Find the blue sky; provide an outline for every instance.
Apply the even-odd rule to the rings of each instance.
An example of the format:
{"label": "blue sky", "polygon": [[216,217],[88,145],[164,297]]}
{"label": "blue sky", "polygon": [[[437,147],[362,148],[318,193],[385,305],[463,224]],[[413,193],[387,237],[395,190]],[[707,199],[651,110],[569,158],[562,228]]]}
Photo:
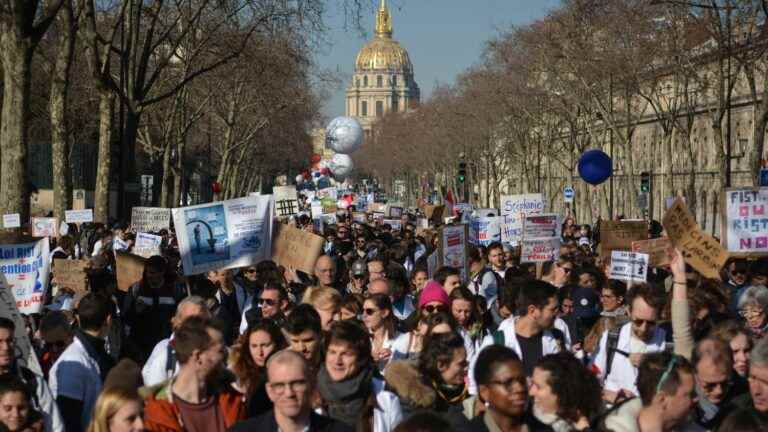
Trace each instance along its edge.
{"label": "blue sky", "polygon": [[[414,66],[416,80],[422,91],[422,100],[426,100],[437,83],[452,83],[457,75],[478,61],[486,41],[512,25],[523,25],[543,16],[559,4],[559,0],[387,0],[393,18],[394,36],[408,51]],[[335,14],[328,23],[332,30],[328,33],[329,46],[324,47],[317,56],[318,65],[323,69],[342,72],[344,79],[342,87],[337,89],[323,107],[324,114],[330,118],[344,114],[344,89],[353,71],[355,56],[367,39],[354,30],[345,30],[343,19]],[[374,11],[369,11],[362,23],[367,33],[367,38],[372,37],[374,24]],[[378,6],[379,0],[373,0]]]}

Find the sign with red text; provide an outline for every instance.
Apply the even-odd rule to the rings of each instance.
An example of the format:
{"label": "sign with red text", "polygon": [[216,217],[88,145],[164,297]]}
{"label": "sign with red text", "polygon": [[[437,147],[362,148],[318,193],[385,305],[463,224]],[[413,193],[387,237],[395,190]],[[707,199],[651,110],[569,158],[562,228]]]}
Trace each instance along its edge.
{"label": "sign with red text", "polygon": [[50,272],[49,247],[49,239],[46,237],[35,242],[19,244],[0,245],[0,289],[7,290],[13,294],[17,307],[22,314],[30,314],[39,313],[42,308],[46,287],[47,289]]}
{"label": "sign with red text", "polygon": [[768,188],[745,188],[741,189],[726,189],[724,207],[726,229],[722,229],[723,235],[723,244],[730,253],[737,255],[768,255]]}

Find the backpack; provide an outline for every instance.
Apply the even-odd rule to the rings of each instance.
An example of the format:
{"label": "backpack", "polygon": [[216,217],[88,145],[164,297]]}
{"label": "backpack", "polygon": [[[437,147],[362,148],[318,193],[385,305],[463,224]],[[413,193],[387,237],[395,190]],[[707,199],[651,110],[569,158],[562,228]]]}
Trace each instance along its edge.
{"label": "backpack", "polygon": [[[565,350],[565,336],[562,331],[556,328],[549,329],[561,350]],[[492,333],[493,341],[493,345],[500,345],[505,346],[505,336],[502,330],[496,330]]]}
{"label": "backpack", "polygon": [[607,378],[611,372],[613,359],[617,350],[618,343],[621,329],[628,321],[619,319],[614,327],[609,330],[608,333],[606,347],[606,370],[604,378]]}
{"label": "backpack", "polygon": [[480,290],[482,283],[484,277],[487,272],[491,272],[494,276],[496,281],[497,291],[497,295],[504,289],[505,283],[504,279],[496,272],[489,268],[487,266],[477,274],[476,291],[475,295],[482,296]]}
{"label": "backpack", "polygon": [[19,368],[19,373],[20,377],[24,383],[27,388],[32,401],[32,404],[35,409],[42,412],[38,397],[38,391],[37,375],[31,370],[25,367],[21,366]]}

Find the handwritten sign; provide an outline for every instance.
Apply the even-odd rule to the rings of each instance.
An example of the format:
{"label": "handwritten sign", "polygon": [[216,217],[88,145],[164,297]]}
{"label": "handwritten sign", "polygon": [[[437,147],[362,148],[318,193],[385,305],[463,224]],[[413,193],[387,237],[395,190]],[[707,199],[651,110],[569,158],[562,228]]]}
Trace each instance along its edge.
{"label": "handwritten sign", "polygon": [[3,214],[3,228],[17,228],[21,226],[21,219],[19,213],[15,213],[11,214]]}
{"label": "handwritten sign", "polygon": [[681,199],[677,199],[672,206],[666,213],[663,219],[663,225],[673,245],[681,251],[686,262],[707,278],[719,279],[719,271],[728,259],[728,252],[711,236],[701,231],[693,216]]}
{"label": "handwritten sign", "polygon": [[84,223],[93,222],[93,209],[79,209],[77,210],[65,210],[65,219],[67,223]]}
{"label": "handwritten sign", "polygon": [[611,255],[611,262],[609,279],[620,280],[628,282],[645,282],[647,279],[647,272],[649,256],[643,253],[620,251],[613,251]]}
{"label": "handwritten sign", "polygon": [[65,288],[77,292],[81,292],[88,291],[88,281],[86,271],[89,261],[83,260],[53,259],[53,272],[56,285],[60,288]]}
{"label": "handwritten sign", "polygon": [[544,238],[542,239],[528,239],[523,241],[521,251],[521,262],[528,263],[533,263],[553,261],[559,258],[560,244],[560,238]]}
{"label": "handwritten sign", "polygon": [[543,213],[545,205],[542,194],[522,194],[520,195],[510,195],[502,196],[500,210],[502,216],[504,216],[504,221],[501,228],[502,232],[502,240],[511,244],[517,244],[522,241],[523,233],[523,222],[525,217],[529,215],[537,215]]}
{"label": "handwritten sign", "polygon": [[32,237],[57,237],[58,223],[57,218],[37,217],[31,218]]}
{"label": "handwritten sign", "polygon": [[144,267],[146,259],[126,252],[118,251],[115,252],[116,264],[116,273],[118,289],[122,291],[127,292],[133,284],[140,281],[143,276]]}
{"label": "handwritten sign", "polygon": [[669,265],[669,251],[674,247],[668,237],[637,241],[632,242],[632,251],[647,254],[649,255],[648,265],[652,267],[664,267]]}
{"label": "handwritten sign", "polygon": [[723,230],[724,237],[723,242],[728,251],[736,255],[746,256],[768,255],[768,188],[758,188],[727,189],[724,198],[724,206],[726,229]]}
{"label": "handwritten sign", "polygon": [[273,192],[275,203],[275,211],[278,216],[289,216],[297,214],[299,210],[298,196],[295,186],[276,186],[273,188]]}
{"label": "handwritten sign", "polygon": [[600,250],[602,255],[606,256],[615,250],[627,251],[631,251],[633,241],[648,240],[648,225],[646,221],[600,221],[599,229],[600,231]]}
{"label": "handwritten sign", "polygon": [[278,235],[274,242],[274,246],[272,252],[272,257],[275,262],[286,267],[291,267],[309,274],[313,274],[314,270],[315,262],[322,253],[324,241],[323,237],[301,230],[289,225],[280,225]]}
{"label": "handwritten sign", "polygon": [[170,227],[171,210],[167,208],[139,207],[132,208],[131,223],[134,229],[138,232],[147,232],[145,233],[157,232]]}

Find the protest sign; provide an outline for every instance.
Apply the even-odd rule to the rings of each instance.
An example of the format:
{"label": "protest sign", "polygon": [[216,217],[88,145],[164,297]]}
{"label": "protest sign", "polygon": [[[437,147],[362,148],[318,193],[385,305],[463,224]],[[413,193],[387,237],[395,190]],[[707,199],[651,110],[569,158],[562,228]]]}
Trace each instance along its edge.
{"label": "protest sign", "polygon": [[278,216],[289,216],[297,214],[299,210],[299,205],[297,192],[295,186],[275,186],[273,189],[273,193],[275,204],[275,211]]}
{"label": "protest sign", "polygon": [[613,221],[601,220],[599,225],[600,241],[600,254],[603,256],[609,256],[614,250],[631,251],[633,241],[648,240],[648,225],[646,221]]}
{"label": "protest sign", "polygon": [[86,269],[88,266],[88,261],[84,260],[54,259],[52,272],[56,285],[60,288],[65,288],[77,292],[89,291]]}
{"label": "protest sign", "polygon": [[427,263],[428,276],[431,280],[434,274],[437,269],[439,265],[439,251],[435,251],[427,257]]}
{"label": "protest sign", "polygon": [[31,233],[33,237],[57,237],[58,226],[58,222],[57,218],[37,217],[33,217],[31,220]]}
{"label": "protest sign", "polygon": [[478,245],[487,246],[492,243],[501,241],[501,234],[500,221],[501,217],[476,217],[471,219],[469,239],[470,243]]}
{"label": "protest sign", "polygon": [[747,257],[768,255],[768,188],[743,188],[739,189],[727,189],[724,195],[724,218],[726,229],[722,229],[723,243],[732,256]]}
{"label": "protest sign", "polygon": [[185,275],[194,275],[217,269],[244,267],[269,258],[271,254],[272,220],[272,197],[268,195],[254,197],[247,197],[181,208],[172,209],[172,213]]}
{"label": "protest sign", "polygon": [[522,242],[521,255],[521,262],[528,263],[535,263],[553,261],[559,258],[560,244],[560,238],[543,238],[541,239],[527,239]]}
{"label": "protest sign", "polygon": [[135,245],[132,252],[135,254],[147,258],[156,255],[161,255],[161,251],[162,237],[160,236],[140,232],[136,234]]}
{"label": "protest sign", "polygon": [[620,251],[613,251],[611,255],[610,279],[625,281],[630,283],[635,282],[645,282],[647,279],[647,272],[649,260],[649,255],[643,253]]}
{"label": "protest sign", "polygon": [[559,215],[555,214],[543,214],[539,215],[526,216],[524,219],[522,240],[548,238],[560,238],[561,234],[561,229]]}
{"label": "protest sign", "polygon": [[77,210],[65,210],[65,219],[67,223],[82,223],[93,222],[93,209],[79,209]]}
{"label": "protest sign", "polygon": [[394,231],[400,231],[402,227],[402,224],[400,219],[383,219],[381,224],[385,224],[390,226],[393,232]]}
{"label": "protest sign", "polygon": [[145,262],[146,260],[142,257],[127,252],[119,251],[115,251],[116,265],[116,271],[117,285],[119,290],[126,292],[130,289],[131,286],[142,279]]}
{"label": "protest sign", "polygon": [[310,211],[311,209],[311,217],[314,219],[318,219],[322,216],[323,212],[323,208],[322,203],[318,200],[311,202]]}
{"label": "protest sign", "polygon": [[382,213],[386,214],[388,208],[387,204],[373,202],[368,204],[368,210],[375,213]]}
{"label": "protest sign", "polygon": [[15,213],[11,214],[3,214],[3,227],[7,229],[8,228],[17,228],[21,226],[21,219],[19,213]]}
{"label": "protest sign", "polygon": [[317,189],[316,196],[317,197],[321,199],[324,198],[329,198],[333,200],[335,203],[338,199],[338,192],[337,188],[333,187],[330,187],[318,190]]}
{"label": "protest sign", "polygon": [[515,224],[510,222],[510,215],[505,215],[500,217],[504,219],[500,225],[501,237],[501,241],[510,245],[515,246],[519,245],[522,238],[522,224]]}
{"label": "protest sign", "polygon": [[353,212],[352,217],[353,222],[362,223],[366,223],[367,219],[366,214],[363,212]]}
{"label": "protest sign", "polygon": [[292,268],[310,274],[314,274],[314,270],[315,262],[322,253],[325,240],[322,236],[316,235],[299,229],[289,225],[281,224],[278,229],[272,252],[272,260],[278,264],[288,268]]}
{"label": "protest sign", "polygon": [[441,228],[439,242],[439,260],[441,266],[450,266],[461,270],[461,279],[466,280],[469,273],[468,269],[467,250],[467,226],[463,224],[457,225],[448,225]]}
{"label": "protest sign", "polygon": [[728,258],[728,252],[711,236],[701,231],[694,218],[681,199],[677,199],[673,205],[665,214],[663,220],[663,225],[673,245],[681,251],[686,262],[707,278],[719,278],[719,272]]}
{"label": "protest sign", "polygon": [[501,197],[501,202],[500,211],[504,219],[502,230],[504,232],[502,240],[511,244],[517,244],[522,240],[523,220],[527,215],[537,215],[543,213],[544,209],[544,202],[542,194],[522,194],[520,195],[506,195]]}
{"label": "protest sign", "polygon": [[169,229],[171,213],[170,209],[166,208],[140,207],[134,207],[132,210],[131,223],[135,231],[140,232],[158,232],[164,229]]}
{"label": "protest sign", "polygon": [[1,289],[7,290],[13,293],[18,310],[23,314],[39,313],[42,308],[44,294],[47,287],[50,274],[49,245],[48,237],[34,242],[19,244],[0,245],[0,272],[3,276]]}
{"label": "protest sign", "polygon": [[670,239],[665,237],[663,238],[659,238],[647,240],[633,241],[631,247],[632,252],[638,252],[650,255],[649,256],[648,266],[652,267],[664,267],[669,265],[669,252],[673,247]]}
{"label": "protest sign", "polygon": [[473,207],[471,204],[467,203],[455,203],[453,207],[454,213],[470,214],[473,212]]}
{"label": "protest sign", "polygon": [[402,216],[403,212],[403,207],[391,206],[389,208],[389,217],[392,218],[399,218]]}

